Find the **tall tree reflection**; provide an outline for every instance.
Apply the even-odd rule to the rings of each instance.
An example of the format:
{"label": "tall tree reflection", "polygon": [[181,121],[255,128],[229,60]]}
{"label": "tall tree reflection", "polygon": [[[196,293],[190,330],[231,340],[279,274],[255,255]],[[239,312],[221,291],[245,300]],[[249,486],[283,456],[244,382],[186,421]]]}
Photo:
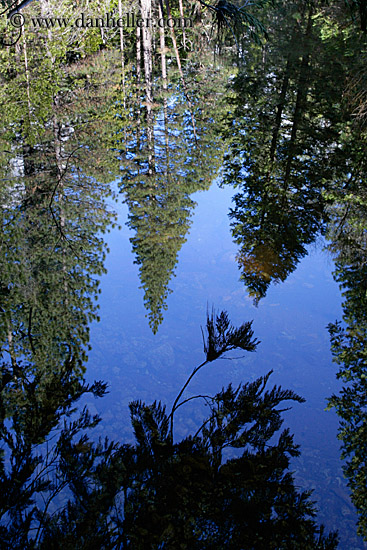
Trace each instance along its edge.
{"label": "tall tree reflection", "polygon": [[[238,188],[230,214],[233,237],[239,246],[238,261],[242,279],[256,302],[264,296],[271,282],[284,281],[306,254],[307,247],[325,227],[327,219],[327,206],[332,200],[332,190],[347,178],[350,164],[357,161],[356,147],[352,150],[349,138],[356,139],[351,126],[353,117],[344,100],[344,93],[349,75],[355,68],[354,62],[342,57],[346,47],[342,33],[331,34],[326,27],[330,22],[321,18],[322,9],[312,4],[293,2],[281,7],[281,19],[268,12],[267,26],[272,29],[273,40],[261,48],[255,45],[248,45],[243,63],[233,84],[233,92],[228,98],[233,108],[222,133],[229,141],[229,150],[224,167],[224,183],[233,185]],[[351,34],[348,40],[348,47],[357,52],[361,48],[357,38]]]}
{"label": "tall tree reflection", "polygon": [[[209,107],[215,96],[214,85],[220,86],[219,72],[208,72],[206,78],[214,77],[213,89],[206,92],[213,94],[209,101],[199,95],[195,107],[195,135],[192,126],[192,120],[188,111],[185,97],[179,92],[167,101],[167,84],[163,79],[162,101],[157,97],[154,111],[140,109],[140,102],[144,105],[149,101],[144,92],[137,105],[133,100],[130,106],[127,121],[121,110],[119,114],[122,127],[119,133],[124,146],[120,151],[123,162],[120,188],[129,209],[128,225],[135,233],[131,240],[136,262],[139,266],[140,278],[144,292],[144,303],[148,311],[149,323],[154,333],[163,319],[163,311],[168,308],[166,303],[169,292],[169,284],[178,260],[178,253],[185,241],[195,203],[190,196],[194,192],[208,189],[215,176],[221,161],[222,147],[214,131],[214,122],[211,118]],[[154,139],[154,153],[150,144]]]}

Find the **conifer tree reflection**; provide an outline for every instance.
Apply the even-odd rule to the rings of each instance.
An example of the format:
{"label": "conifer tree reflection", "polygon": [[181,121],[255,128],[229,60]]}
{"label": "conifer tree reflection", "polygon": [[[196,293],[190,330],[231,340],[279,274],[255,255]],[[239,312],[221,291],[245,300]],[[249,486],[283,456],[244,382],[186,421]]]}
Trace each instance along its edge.
{"label": "conifer tree reflection", "polygon": [[[10,128],[1,127],[0,142],[9,141],[2,157],[1,171],[4,182],[0,190],[0,213],[2,225],[0,256],[0,347],[2,358],[0,365],[0,494],[0,547],[25,549],[39,547],[43,527],[51,511],[61,502],[57,500],[67,484],[60,474],[63,457],[70,447],[70,440],[84,430],[95,426],[99,419],[90,415],[86,409],[76,414],[75,403],[83,394],[90,393],[97,397],[105,394],[106,386],[101,381],[88,385],[83,378],[87,356],[90,322],[97,317],[98,278],[104,270],[103,263],[106,247],[102,236],[114,218],[106,205],[114,158],[100,137],[107,133],[108,119],[98,123],[94,117],[100,85],[95,87],[92,94],[83,85],[72,90],[73,101],[71,107],[69,93],[59,93],[55,85],[53,100],[40,112],[34,111],[31,128],[16,116]],[[75,443],[80,455],[85,451],[82,435]],[[94,168],[89,168],[91,155],[95,161]],[[46,85],[41,76],[39,86]]]}
{"label": "conifer tree reflection", "polygon": [[271,282],[277,283],[285,281],[289,274],[296,268],[298,263],[307,253],[306,245],[313,242],[317,234],[323,227],[323,201],[320,190],[310,189],[296,192],[281,205],[284,194],[276,189],[269,191],[269,185],[266,192],[259,184],[253,187],[249,184],[243,186],[243,193],[239,193],[234,196],[235,207],[231,209],[230,214],[232,231],[235,241],[240,247],[237,257],[238,264],[241,271],[241,277],[256,303],[265,295]]}
{"label": "conifer tree reflection", "polygon": [[367,245],[366,234],[367,204],[365,191],[362,186],[354,191],[354,200],[350,198],[339,205],[330,234],[335,239],[330,247],[334,254],[336,267],[334,278],[339,284],[344,298],[343,307],[343,323],[337,321],[328,325],[334,362],[339,366],[337,377],[344,382],[343,390],[329,399],[329,408],[334,407],[340,419],[339,437],[342,443],[342,458],[347,459],[343,468],[351,491],[351,498],[357,510],[359,517],[358,533],[367,541],[367,475],[366,464],[367,442],[367,357],[366,353],[367,343]]}
{"label": "conifer tree reflection", "polygon": [[[291,2],[281,6],[282,17],[273,17],[269,11],[266,26],[272,29],[273,39],[262,49],[257,46],[249,45],[238,75],[233,84],[232,111],[224,134],[231,146],[225,161],[224,182],[239,187],[230,215],[233,235],[239,247],[238,262],[242,278],[256,302],[264,296],[271,282],[284,281],[306,254],[306,248],[325,227],[325,207],[328,201],[328,192],[347,175],[350,162],[349,144],[344,143],[342,129],[349,126],[351,114],[340,108],[349,68],[343,57],[343,42],[339,36],[330,36],[326,41],[325,31],[314,14],[314,4]],[[339,60],[337,71],[334,63],[337,56]]]}
{"label": "conifer tree reflection", "polygon": [[[20,123],[16,139],[3,129],[1,139],[11,139],[11,149],[3,159],[3,169],[6,183],[1,190],[1,211],[3,230],[1,238],[1,263],[2,285],[7,291],[2,313],[1,345],[12,358],[23,357],[47,368],[60,364],[70,355],[84,360],[88,336],[88,323],[97,317],[98,276],[102,274],[106,246],[101,235],[113,220],[112,214],[107,210],[106,199],[110,194],[109,181],[114,177],[109,173],[113,157],[106,146],[97,137],[93,112],[99,87],[90,98],[87,91],[82,87],[73,91],[74,101],[70,109],[68,94],[56,94],[48,109],[49,121],[44,125],[41,112],[39,121],[35,120],[29,131]],[[99,133],[107,133],[108,119],[104,124],[98,123]],[[91,155],[95,160],[95,168],[90,168]],[[94,178],[100,176],[99,182]]]}
{"label": "conifer tree reflection", "polygon": [[[148,311],[149,323],[154,333],[163,319],[163,311],[167,308],[166,301],[170,291],[168,286],[176,265],[178,253],[186,239],[190,224],[190,220],[195,204],[190,195],[196,191],[208,189],[214,178],[221,160],[221,146],[208,122],[208,110],[200,98],[197,107],[196,137],[192,132],[191,119],[188,115],[183,96],[171,97],[169,102],[165,94],[161,105],[156,102],[154,132],[150,132],[154,140],[154,157],[153,161],[148,138],[148,129],[151,119],[144,117],[144,111],[137,110],[133,103],[127,123],[128,133],[125,124],[119,135],[124,136],[126,146],[125,150],[120,150],[123,160],[123,168],[120,187],[129,210],[128,226],[136,232],[131,239],[132,246],[135,253],[135,261],[139,266],[140,279],[144,290],[144,304]],[[137,113],[141,116],[138,122],[132,122]],[[163,94],[167,93],[164,80]]]}

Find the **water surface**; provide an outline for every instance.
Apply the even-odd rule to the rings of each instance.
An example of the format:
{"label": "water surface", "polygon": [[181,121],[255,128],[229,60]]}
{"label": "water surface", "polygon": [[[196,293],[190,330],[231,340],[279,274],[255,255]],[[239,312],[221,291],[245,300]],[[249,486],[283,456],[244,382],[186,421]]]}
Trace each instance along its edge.
{"label": "water surface", "polygon": [[[272,286],[256,308],[239,278],[236,256],[237,249],[231,238],[228,215],[234,189],[213,184],[208,192],[199,192],[192,196],[197,203],[188,239],[179,253],[176,275],[170,283],[172,291],[168,299],[168,309],[155,336],[149,328],[139,280],[138,266],[134,264],[129,239],[133,233],[126,226],[127,208],[120,204],[118,208],[122,229],[113,231],[108,238],[110,251],[106,264],[108,274],[102,277],[101,323],[92,325],[91,338],[92,349],[88,367],[89,378],[101,377],[110,384],[110,394],[101,401],[88,403],[93,411],[101,414],[104,420],[98,430],[115,438],[133,439],[129,423],[128,402],[139,398],[149,403],[159,399],[170,405],[193,368],[203,360],[202,341],[200,326],[205,324],[207,308],[226,309],[235,325],[252,319],[255,336],[262,341],[256,353],[235,353],[206,366],[195,378],[187,391],[188,396],[197,393],[213,394],[229,382],[236,384],[254,379],[273,370],[270,383],[292,389],[307,399],[305,404],[292,404],[292,410],[285,413],[285,423],[295,435],[295,440],[301,447],[301,456],[292,463],[297,483],[305,489],[312,488],[319,507],[319,520],[329,529],[340,529],[341,548],[364,548],[362,542],[354,535],[356,517],[343,476],[337,434],[338,420],[334,411],[325,411],[327,398],[340,389],[341,385],[336,379],[336,369],[331,360],[329,337],[326,326],[342,316],[340,290],[332,275],[334,266],[321,238],[309,247],[308,254],[284,283]],[[176,426],[176,438],[194,432],[201,423],[204,408],[190,403],[181,409]]]}

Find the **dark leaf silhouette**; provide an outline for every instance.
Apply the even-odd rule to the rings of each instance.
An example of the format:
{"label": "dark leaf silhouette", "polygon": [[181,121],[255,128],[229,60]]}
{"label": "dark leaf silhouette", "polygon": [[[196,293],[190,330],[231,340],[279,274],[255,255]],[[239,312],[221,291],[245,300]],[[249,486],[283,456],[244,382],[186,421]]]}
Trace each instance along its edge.
{"label": "dark leaf silhouette", "polygon": [[208,362],[212,361],[216,359],[226,352],[234,349],[239,348],[245,351],[255,351],[257,346],[260,342],[253,338],[252,322],[243,323],[239,328],[234,328],[230,323],[227,312],[222,311],[218,316],[213,309],[211,314],[207,313],[206,335],[202,329],[204,346],[204,350]]}

